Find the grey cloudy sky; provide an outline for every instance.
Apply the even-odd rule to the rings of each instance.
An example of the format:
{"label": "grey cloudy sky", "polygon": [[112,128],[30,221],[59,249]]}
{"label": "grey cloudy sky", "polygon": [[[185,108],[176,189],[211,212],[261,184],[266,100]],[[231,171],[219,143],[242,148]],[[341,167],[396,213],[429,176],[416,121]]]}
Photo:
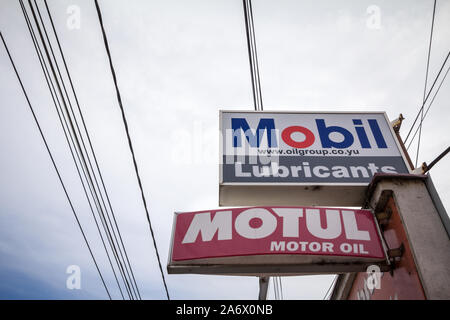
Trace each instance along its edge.
{"label": "grey cloudy sky", "polygon": [[[252,99],[242,4],[241,0],[139,1],[102,0],[100,4],[128,120],[163,264],[166,264],[174,211],[195,211],[218,207],[218,109],[252,110]],[[401,133],[404,137],[418,111],[423,95],[426,61],[433,4],[433,0],[373,1],[287,1],[252,0],[265,110],[332,111],[386,111],[391,121],[401,113],[406,117]],[[0,48],[0,298],[106,298],[105,293],[37,131],[4,49]],[[161,299],[165,297],[134,173],[93,0],[48,0],[115,212],[142,295],[148,299]],[[0,29],[7,41],[74,203],[115,298],[119,297],[67,148],[18,2],[14,0],[0,0]],[[168,275],[167,279],[171,297],[179,299],[255,299],[258,292],[257,278],[188,275]],[[449,145],[448,131],[450,82],[447,78],[424,124],[419,162],[432,160]],[[450,1],[438,0],[430,65],[429,87],[450,47]],[[284,297],[288,299],[321,299],[331,283],[333,275],[283,278]],[[447,156],[431,172],[446,209],[450,208],[450,184],[446,168],[450,163]],[[66,270],[68,265],[79,265],[82,273],[82,290],[66,290]],[[72,15],[67,11],[72,4],[80,9],[80,29],[71,29],[66,26]],[[381,10],[379,29],[372,24],[371,5]],[[411,155],[416,157],[413,145]]]}

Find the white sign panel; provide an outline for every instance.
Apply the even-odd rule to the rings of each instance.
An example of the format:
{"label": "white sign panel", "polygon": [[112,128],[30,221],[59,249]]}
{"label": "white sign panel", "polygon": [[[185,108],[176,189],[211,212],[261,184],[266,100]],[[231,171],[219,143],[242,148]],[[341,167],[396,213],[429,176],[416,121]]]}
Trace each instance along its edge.
{"label": "white sign panel", "polygon": [[364,188],[376,173],[409,173],[406,162],[385,113],[380,112],[364,113],[335,113],[263,112],[221,111],[220,116],[221,133],[220,198],[220,205],[275,205],[281,191],[300,196],[304,200],[298,199],[293,202],[281,204],[298,205],[360,205]]}

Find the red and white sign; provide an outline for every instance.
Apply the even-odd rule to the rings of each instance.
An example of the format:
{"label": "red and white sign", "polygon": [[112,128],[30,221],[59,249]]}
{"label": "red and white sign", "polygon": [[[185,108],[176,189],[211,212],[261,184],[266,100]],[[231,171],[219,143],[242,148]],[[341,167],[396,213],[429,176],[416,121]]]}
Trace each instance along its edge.
{"label": "red and white sign", "polygon": [[168,268],[170,273],[172,266],[181,265],[234,264],[241,265],[274,263],[278,264],[313,263],[358,263],[366,261],[381,261],[385,259],[385,255],[375,220],[371,211],[334,208],[300,207],[250,207],[179,213],[175,214],[172,244]]}

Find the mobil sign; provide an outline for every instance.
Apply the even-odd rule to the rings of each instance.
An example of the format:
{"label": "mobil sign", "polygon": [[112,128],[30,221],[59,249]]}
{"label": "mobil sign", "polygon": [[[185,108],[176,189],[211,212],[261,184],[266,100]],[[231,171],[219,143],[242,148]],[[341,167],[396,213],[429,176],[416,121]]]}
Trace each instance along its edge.
{"label": "mobil sign", "polygon": [[220,192],[219,205],[315,205],[358,206],[362,205],[365,189],[375,173],[409,173],[407,163],[386,114],[382,112],[361,113],[355,112],[349,113],[264,112],[220,111]]}
{"label": "mobil sign", "polygon": [[175,214],[168,268],[168,273],[195,273],[252,275],[269,274],[297,274],[363,271],[370,264],[385,264],[386,257],[373,213],[369,210],[357,210],[334,208],[302,207],[247,207],[180,213]]}

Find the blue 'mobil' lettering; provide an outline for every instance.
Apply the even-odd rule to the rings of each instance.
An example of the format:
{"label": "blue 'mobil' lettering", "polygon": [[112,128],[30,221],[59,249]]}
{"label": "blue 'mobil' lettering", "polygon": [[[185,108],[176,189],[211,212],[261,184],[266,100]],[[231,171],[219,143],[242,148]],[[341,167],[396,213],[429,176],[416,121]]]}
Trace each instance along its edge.
{"label": "blue 'mobil' lettering", "polygon": [[368,122],[370,127],[373,134],[378,147],[381,148],[387,148],[387,145],[385,141],[381,131],[377,122],[375,119],[369,119]]}
{"label": "blue 'mobil' lettering", "polygon": [[[316,124],[318,129],[321,142],[324,148],[331,148],[333,147],[342,149],[343,148],[347,148],[353,144],[354,138],[350,131],[342,127],[336,126],[331,126],[327,127],[324,119],[316,119]],[[344,140],[340,142],[336,142],[331,140],[329,136],[332,132],[337,132],[343,135]]]}
{"label": "blue 'mobil' lettering", "polygon": [[275,132],[275,126],[274,119],[266,118],[260,119],[255,135],[253,133],[248,124],[245,118],[232,118],[233,142],[233,147],[241,147],[241,130],[244,131],[245,136],[250,146],[259,148],[264,131],[267,131],[268,147],[277,147],[277,140]]}
{"label": "blue 'mobil' lettering", "polygon": [[[241,132],[243,131],[250,147],[260,147],[264,132],[267,132],[268,148],[277,147],[277,135],[275,129],[275,123],[273,118],[260,118],[255,134],[245,118],[232,118],[231,122],[233,142],[233,147],[242,147],[242,139]],[[321,143],[323,148],[333,148],[344,149],[353,145],[355,138],[351,132],[343,127],[339,126],[327,126],[324,119],[317,119],[315,120]],[[368,149],[372,147],[361,119],[352,119],[357,138],[362,148]],[[376,119],[367,119],[368,123],[378,148],[387,148],[386,142]],[[333,133],[338,133],[343,136],[343,141],[336,141],[329,137]],[[290,129],[286,127],[284,130]]]}

